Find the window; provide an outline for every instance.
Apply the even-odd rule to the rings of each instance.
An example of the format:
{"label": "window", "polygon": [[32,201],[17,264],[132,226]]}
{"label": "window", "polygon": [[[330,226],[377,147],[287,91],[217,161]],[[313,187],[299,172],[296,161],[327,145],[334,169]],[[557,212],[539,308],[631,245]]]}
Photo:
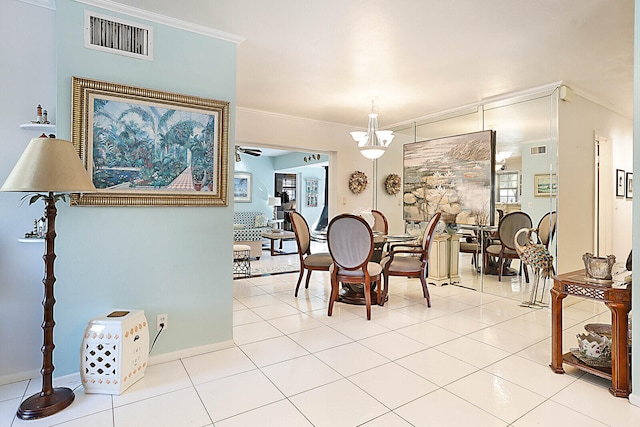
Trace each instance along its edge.
{"label": "window", "polygon": [[519,185],[519,173],[515,171],[513,172],[505,172],[497,174],[497,190],[498,194],[497,201],[499,203],[518,203]]}

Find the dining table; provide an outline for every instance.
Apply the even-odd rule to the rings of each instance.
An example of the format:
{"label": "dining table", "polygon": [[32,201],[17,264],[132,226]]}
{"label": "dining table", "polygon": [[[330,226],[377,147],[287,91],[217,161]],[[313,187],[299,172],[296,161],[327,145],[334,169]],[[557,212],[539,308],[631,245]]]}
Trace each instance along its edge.
{"label": "dining table", "polygon": [[[390,244],[397,243],[417,241],[418,236],[410,234],[386,234],[379,232],[373,232],[373,236],[374,249],[371,257],[370,262],[380,263],[386,250]],[[363,284],[343,283],[339,293],[338,300],[345,303],[357,305],[365,305],[364,286]],[[381,286],[381,283],[376,283],[371,285],[371,301],[377,301],[377,286]]]}
{"label": "dining table", "polygon": [[493,225],[463,224],[457,224],[458,229],[474,231],[476,235],[480,236],[480,249],[479,258],[481,261],[477,263],[476,270],[480,275],[480,291],[483,292],[484,278],[484,274],[497,274],[497,265],[492,266],[485,262],[485,249],[490,244],[492,237],[499,227]]}

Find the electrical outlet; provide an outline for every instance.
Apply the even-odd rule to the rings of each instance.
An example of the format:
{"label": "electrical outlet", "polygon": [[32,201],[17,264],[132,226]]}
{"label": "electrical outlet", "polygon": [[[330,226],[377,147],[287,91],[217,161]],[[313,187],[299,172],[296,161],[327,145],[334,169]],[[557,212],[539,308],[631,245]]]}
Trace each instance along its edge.
{"label": "electrical outlet", "polygon": [[[157,331],[164,330],[168,329],[168,314],[161,314],[157,315]],[[162,324],[165,326],[161,327],[161,325]]]}

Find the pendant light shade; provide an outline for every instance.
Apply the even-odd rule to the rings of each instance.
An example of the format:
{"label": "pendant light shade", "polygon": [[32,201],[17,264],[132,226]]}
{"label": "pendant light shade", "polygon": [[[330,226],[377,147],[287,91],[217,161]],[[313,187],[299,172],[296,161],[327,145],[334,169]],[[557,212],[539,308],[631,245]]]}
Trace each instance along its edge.
{"label": "pendant light shade", "polygon": [[378,131],[378,115],[375,111],[375,106],[372,100],[372,112],[367,116],[369,117],[367,131],[368,132],[356,131],[350,133],[352,137],[358,144],[358,148],[363,156],[369,159],[376,159],[382,156],[390,144],[394,137],[393,132],[386,130]]}

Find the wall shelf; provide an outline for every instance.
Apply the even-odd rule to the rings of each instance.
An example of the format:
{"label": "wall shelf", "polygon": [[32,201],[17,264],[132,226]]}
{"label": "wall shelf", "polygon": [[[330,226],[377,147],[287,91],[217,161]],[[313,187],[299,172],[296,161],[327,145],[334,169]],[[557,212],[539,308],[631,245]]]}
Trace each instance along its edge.
{"label": "wall shelf", "polygon": [[43,238],[19,238],[18,241],[22,243],[42,243],[46,240]]}
{"label": "wall shelf", "polygon": [[22,124],[21,123],[20,128],[26,130],[37,130],[45,132],[45,131],[54,132],[55,132],[56,128],[56,124],[45,124],[29,123],[25,123],[27,124]]}

